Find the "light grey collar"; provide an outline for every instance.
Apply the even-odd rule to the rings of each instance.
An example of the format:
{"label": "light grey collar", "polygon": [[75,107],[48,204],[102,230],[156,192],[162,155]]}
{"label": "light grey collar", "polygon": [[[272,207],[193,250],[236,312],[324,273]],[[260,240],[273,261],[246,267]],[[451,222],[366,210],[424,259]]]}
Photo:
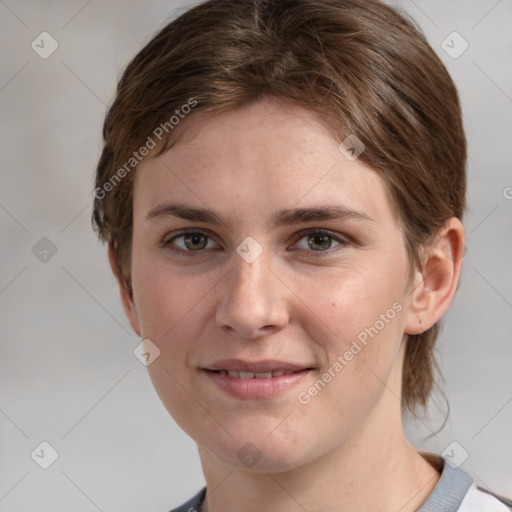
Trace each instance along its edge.
{"label": "light grey collar", "polygon": [[466,472],[460,468],[454,469],[448,463],[444,462],[444,466],[439,480],[432,492],[417,512],[456,512],[459,506],[466,494],[473,481],[472,477]]}

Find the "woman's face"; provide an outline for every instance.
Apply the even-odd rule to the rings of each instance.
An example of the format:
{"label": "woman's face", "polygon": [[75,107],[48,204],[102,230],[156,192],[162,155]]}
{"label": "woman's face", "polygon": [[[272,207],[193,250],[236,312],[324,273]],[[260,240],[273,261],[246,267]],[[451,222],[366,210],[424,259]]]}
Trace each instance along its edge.
{"label": "woman's face", "polygon": [[267,98],[229,113],[188,119],[183,138],[163,155],[145,158],[136,170],[132,262],[133,303],[129,315],[134,330],[157,346],[161,353],[148,367],[153,384],[166,408],[179,425],[201,446],[217,459],[233,467],[255,471],[282,471],[297,467],[349,444],[364,433],[380,434],[398,425],[400,413],[400,372],[403,355],[402,342],[409,312],[407,289],[408,261],[403,235],[392,210],[382,179],[359,159],[348,159],[314,113]]}

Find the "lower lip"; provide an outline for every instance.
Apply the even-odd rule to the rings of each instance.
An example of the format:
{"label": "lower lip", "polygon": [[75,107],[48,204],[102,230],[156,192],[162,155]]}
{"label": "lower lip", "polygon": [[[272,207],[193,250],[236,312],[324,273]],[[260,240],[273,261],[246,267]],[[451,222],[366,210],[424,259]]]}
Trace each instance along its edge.
{"label": "lower lip", "polygon": [[220,388],[230,394],[238,398],[251,399],[256,399],[265,398],[277,395],[292,388],[307,375],[313,370],[306,369],[294,373],[268,378],[260,378],[243,379],[227,375],[223,376],[216,372],[202,369],[202,373],[206,375],[210,380]]}

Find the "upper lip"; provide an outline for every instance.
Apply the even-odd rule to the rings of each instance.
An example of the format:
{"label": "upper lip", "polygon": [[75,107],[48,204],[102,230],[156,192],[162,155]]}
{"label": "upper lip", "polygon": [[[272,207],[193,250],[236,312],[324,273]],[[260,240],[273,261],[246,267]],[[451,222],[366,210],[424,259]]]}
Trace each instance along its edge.
{"label": "upper lip", "polygon": [[311,368],[309,365],[297,364],[283,361],[273,360],[250,361],[246,361],[239,359],[223,359],[215,361],[215,362],[204,367],[203,369],[217,371],[221,370],[234,371],[243,371],[256,373],[274,371],[298,371]]}

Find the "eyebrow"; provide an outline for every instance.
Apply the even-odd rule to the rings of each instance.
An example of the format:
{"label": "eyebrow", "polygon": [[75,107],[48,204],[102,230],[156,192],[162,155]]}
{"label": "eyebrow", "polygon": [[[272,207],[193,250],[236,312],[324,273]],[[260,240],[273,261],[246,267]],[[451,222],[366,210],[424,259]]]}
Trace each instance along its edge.
{"label": "eyebrow", "polygon": [[[273,227],[277,227],[315,221],[326,220],[354,219],[374,222],[374,220],[365,212],[339,205],[329,205],[307,208],[281,209],[271,217],[271,223]],[[208,208],[200,208],[192,207],[179,203],[166,203],[157,206],[147,213],[146,220],[168,216],[172,216],[186,220],[221,225],[229,229],[231,224],[232,217],[226,219],[214,211]]]}

